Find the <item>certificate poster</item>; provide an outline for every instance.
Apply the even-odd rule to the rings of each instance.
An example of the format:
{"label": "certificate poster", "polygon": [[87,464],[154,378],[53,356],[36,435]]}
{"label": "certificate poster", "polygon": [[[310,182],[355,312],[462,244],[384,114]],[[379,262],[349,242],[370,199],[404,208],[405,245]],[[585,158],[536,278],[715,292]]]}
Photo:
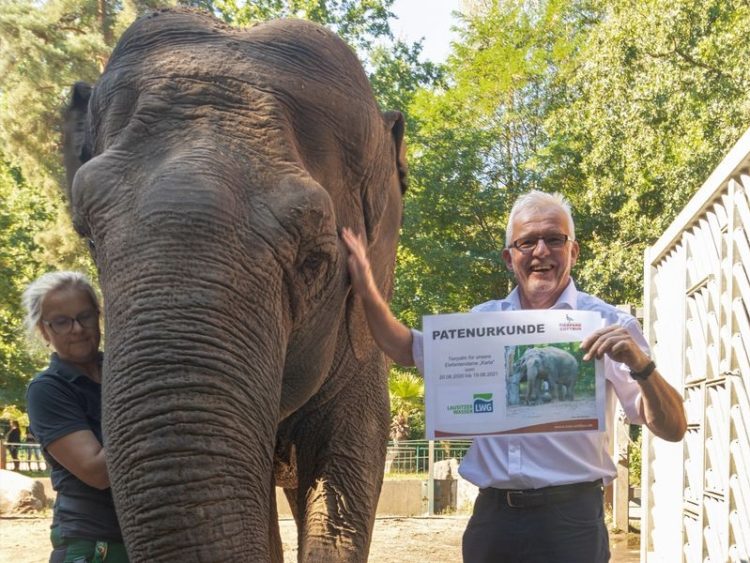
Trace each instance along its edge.
{"label": "certificate poster", "polygon": [[603,360],[584,361],[580,343],[586,336],[604,325],[602,317],[596,312],[571,310],[525,310],[516,311],[424,316],[423,323],[425,366],[425,396],[427,437],[431,439],[512,434],[604,430],[604,389]]}

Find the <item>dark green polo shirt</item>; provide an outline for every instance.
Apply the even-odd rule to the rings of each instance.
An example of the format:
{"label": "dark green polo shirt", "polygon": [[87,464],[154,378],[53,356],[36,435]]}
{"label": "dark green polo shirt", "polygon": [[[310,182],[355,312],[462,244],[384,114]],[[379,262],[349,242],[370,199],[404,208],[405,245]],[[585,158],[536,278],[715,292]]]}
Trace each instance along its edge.
{"label": "dark green polo shirt", "polygon": [[53,518],[53,526],[59,526],[61,537],[121,541],[121,534],[110,489],[100,490],[85,484],[48,454],[47,446],[56,440],[73,432],[81,430],[91,430],[102,444],[101,417],[101,386],[53,354],[48,368],[34,377],[27,390],[27,405],[31,430],[42,446],[45,458],[51,469],[51,483],[57,494]]}

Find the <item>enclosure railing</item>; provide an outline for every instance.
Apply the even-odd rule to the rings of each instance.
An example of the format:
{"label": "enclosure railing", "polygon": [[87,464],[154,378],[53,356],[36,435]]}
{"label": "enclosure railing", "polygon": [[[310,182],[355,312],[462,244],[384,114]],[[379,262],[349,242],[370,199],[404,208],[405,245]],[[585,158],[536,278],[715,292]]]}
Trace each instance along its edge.
{"label": "enclosure railing", "polygon": [[[428,440],[408,440],[406,441],[389,441],[387,450],[385,468],[385,474],[426,474],[430,466],[430,449]],[[434,442],[432,458],[432,463],[454,458],[460,462],[463,458],[471,445],[471,440],[443,440]]]}
{"label": "enclosure railing", "polygon": [[[3,463],[0,463],[0,469],[5,469],[19,471],[47,471],[47,464],[42,454],[40,444],[29,442],[5,442],[0,439],[0,448],[3,454],[0,458]],[[16,452],[15,456],[11,455],[12,450]]]}

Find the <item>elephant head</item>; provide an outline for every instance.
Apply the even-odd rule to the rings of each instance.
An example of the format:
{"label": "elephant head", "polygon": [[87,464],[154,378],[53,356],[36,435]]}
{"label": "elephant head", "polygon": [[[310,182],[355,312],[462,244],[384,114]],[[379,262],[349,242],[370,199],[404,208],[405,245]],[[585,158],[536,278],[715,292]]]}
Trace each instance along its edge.
{"label": "elephant head", "polygon": [[546,379],[547,375],[544,364],[544,358],[542,349],[534,348],[530,348],[525,351],[523,355],[516,363],[517,367],[514,372],[519,382],[524,378],[526,381],[526,388],[525,399],[527,404],[536,404],[540,401],[542,393],[542,383]]}
{"label": "elephant head", "polygon": [[276,519],[273,465],[275,451],[294,471],[284,484],[299,526],[300,560],[366,561],[383,470],[388,427],[386,361],[369,337],[359,301],[351,294],[339,229],[344,226],[366,234],[373,271],[383,294],[390,295],[406,172],[403,117],[397,112],[380,113],[358,58],[338,37],[320,26],[292,19],[265,23],[245,31],[228,28],[209,16],[186,10],[171,10],[140,18],[123,35],[95,86],[76,85],[64,128],[69,200],[75,229],[90,241],[105,302],[106,341],[103,392],[103,422],[113,494],[132,561],[281,561],[281,550]]}

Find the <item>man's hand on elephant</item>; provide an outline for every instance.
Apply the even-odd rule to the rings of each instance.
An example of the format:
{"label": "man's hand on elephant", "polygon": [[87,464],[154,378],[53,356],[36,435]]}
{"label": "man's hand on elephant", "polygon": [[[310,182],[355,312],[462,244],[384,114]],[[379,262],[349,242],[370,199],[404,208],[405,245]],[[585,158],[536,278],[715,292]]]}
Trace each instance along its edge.
{"label": "man's hand on elephant", "polygon": [[600,359],[606,354],[615,361],[625,363],[632,371],[640,371],[649,363],[650,359],[633,339],[629,332],[621,326],[614,324],[593,332],[581,342],[581,346],[586,352],[583,359],[587,361],[595,358]]}
{"label": "man's hand on elephant", "polygon": [[346,227],[341,230],[341,237],[348,250],[347,263],[352,285],[355,292],[361,297],[365,299],[372,295],[372,292],[378,292],[372,272],[370,263],[367,257],[367,248],[363,235],[355,235],[353,231]]}
{"label": "man's hand on elephant", "polygon": [[347,262],[354,291],[361,297],[371,333],[381,350],[397,363],[404,366],[414,366],[414,359],[412,353],[412,335],[410,329],[396,319],[376,285],[369,260],[367,256],[367,248],[364,237],[355,235],[349,228],[344,227],[341,232],[341,237],[349,252]]}

